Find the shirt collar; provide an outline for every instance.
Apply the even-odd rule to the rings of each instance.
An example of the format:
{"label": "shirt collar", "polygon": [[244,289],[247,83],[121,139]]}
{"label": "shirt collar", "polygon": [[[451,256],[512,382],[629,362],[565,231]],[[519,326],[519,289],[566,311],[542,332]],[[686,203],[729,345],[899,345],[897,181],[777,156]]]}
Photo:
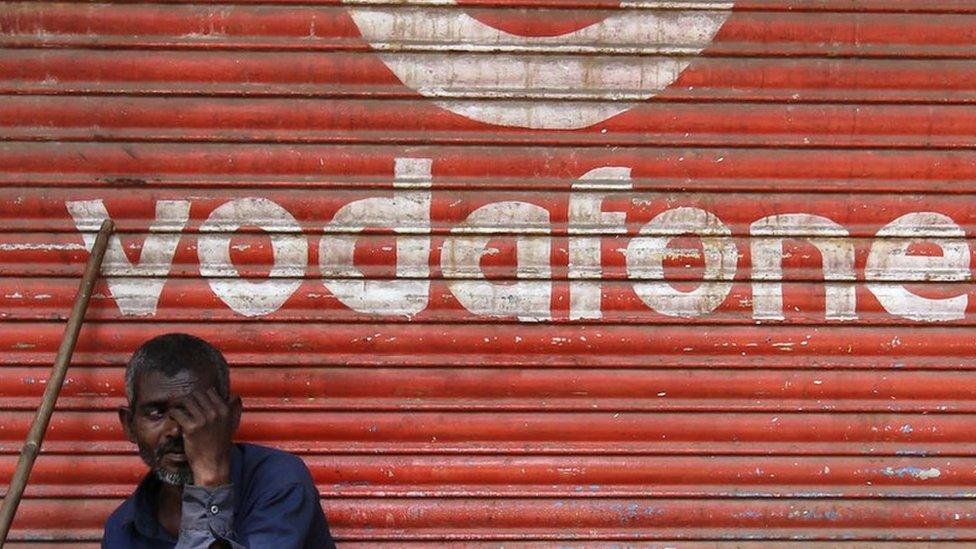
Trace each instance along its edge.
{"label": "shirt collar", "polygon": [[[127,499],[122,508],[122,526],[134,527],[141,535],[151,538],[159,538],[174,541],[160,526],[156,514],[156,501],[162,483],[153,472],[149,471],[142,480],[132,495]],[[242,452],[238,444],[232,444],[230,451],[231,465],[231,481],[236,491],[240,490],[243,467],[243,457]]]}

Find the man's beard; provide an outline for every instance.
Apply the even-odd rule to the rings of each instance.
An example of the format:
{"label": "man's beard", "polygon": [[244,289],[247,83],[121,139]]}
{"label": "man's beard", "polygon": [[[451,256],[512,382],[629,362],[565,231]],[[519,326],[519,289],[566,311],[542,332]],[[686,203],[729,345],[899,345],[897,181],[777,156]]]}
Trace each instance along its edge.
{"label": "man's beard", "polygon": [[164,454],[172,452],[184,452],[182,439],[168,439],[154,451],[147,446],[139,444],[139,452],[142,459],[147,464],[158,479],[164,483],[172,485],[181,486],[189,484],[193,484],[193,476],[192,471],[188,464],[183,466],[178,466],[175,471],[166,471],[161,465]]}

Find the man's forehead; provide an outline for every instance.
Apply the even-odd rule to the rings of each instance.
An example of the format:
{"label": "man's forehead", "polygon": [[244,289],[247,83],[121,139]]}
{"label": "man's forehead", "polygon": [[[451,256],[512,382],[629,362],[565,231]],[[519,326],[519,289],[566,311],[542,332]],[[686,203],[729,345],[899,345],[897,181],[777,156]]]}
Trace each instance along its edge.
{"label": "man's forehead", "polygon": [[138,385],[137,398],[138,402],[155,402],[181,398],[195,391],[203,391],[216,386],[216,374],[212,372],[200,372],[193,369],[181,369],[169,375],[161,371],[155,370],[144,372],[137,381]]}

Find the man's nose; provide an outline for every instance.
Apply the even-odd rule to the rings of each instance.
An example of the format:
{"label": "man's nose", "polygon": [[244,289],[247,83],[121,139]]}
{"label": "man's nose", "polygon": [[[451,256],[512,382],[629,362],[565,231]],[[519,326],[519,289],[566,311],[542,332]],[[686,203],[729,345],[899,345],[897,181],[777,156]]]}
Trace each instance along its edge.
{"label": "man's nose", "polygon": [[166,420],[164,428],[164,433],[168,436],[173,438],[177,438],[182,436],[182,429],[179,423],[174,419],[172,415],[167,414]]}

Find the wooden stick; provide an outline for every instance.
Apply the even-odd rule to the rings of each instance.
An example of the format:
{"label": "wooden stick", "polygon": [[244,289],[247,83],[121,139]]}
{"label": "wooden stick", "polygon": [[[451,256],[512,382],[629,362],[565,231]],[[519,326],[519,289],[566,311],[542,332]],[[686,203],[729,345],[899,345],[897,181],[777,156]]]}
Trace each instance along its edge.
{"label": "wooden stick", "polygon": [[58,397],[61,390],[93,290],[94,285],[99,276],[103,260],[114,225],[111,220],[106,220],[101,226],[90,255],[64,334],[57,356],[40,405],[20,454],[16,469],[0,509],[0,549],[4,545],[32,469],[35,460],[38,455]]}

